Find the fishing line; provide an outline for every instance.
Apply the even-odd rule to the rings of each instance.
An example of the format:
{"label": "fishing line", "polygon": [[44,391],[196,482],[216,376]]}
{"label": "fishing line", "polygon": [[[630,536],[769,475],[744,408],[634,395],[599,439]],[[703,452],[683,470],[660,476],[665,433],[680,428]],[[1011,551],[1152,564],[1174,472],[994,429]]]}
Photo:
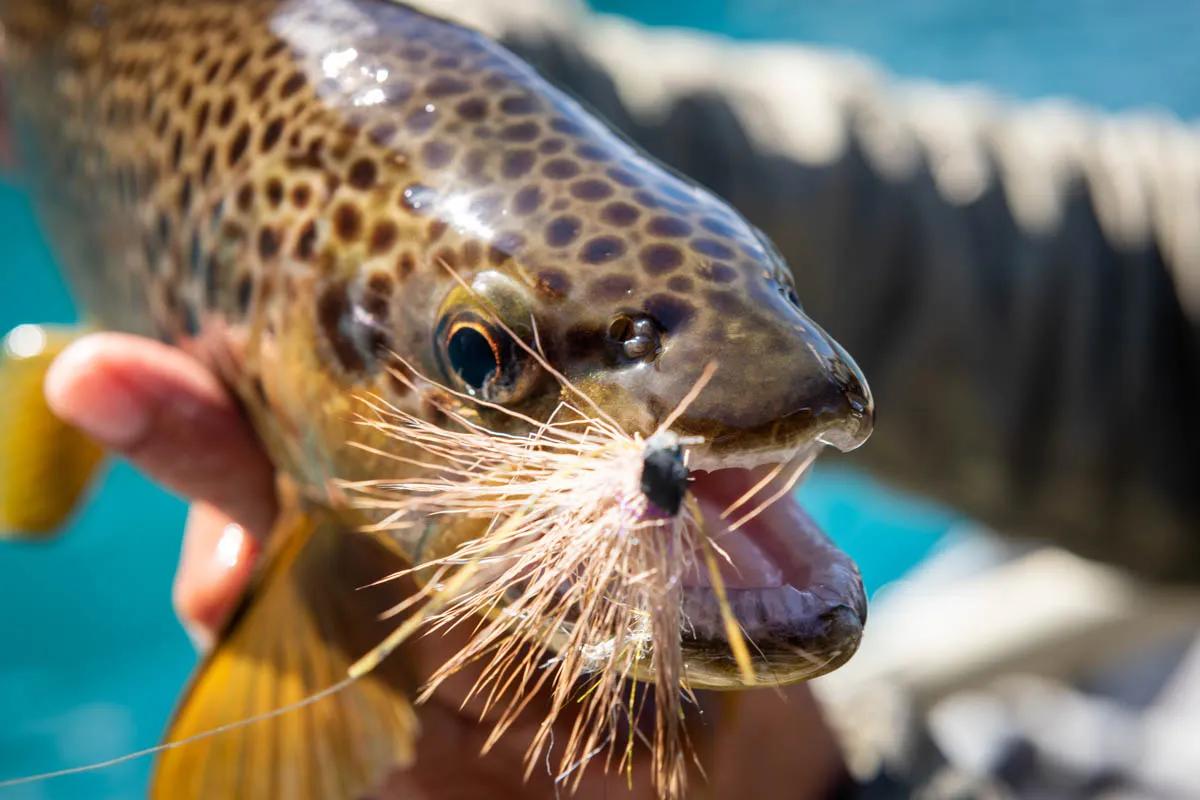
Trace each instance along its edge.
{"label": "fishing line", "polygon": [[309,706],[340,692],[354,684],[363,673],[350,675],[329,687],[296,702],[234,722],[230,723],[178,740],[151,747],[111,759],[82,766],[0,781],[0,790],[47,780],[105,769],[148,756],[167,751],[285,715]]}

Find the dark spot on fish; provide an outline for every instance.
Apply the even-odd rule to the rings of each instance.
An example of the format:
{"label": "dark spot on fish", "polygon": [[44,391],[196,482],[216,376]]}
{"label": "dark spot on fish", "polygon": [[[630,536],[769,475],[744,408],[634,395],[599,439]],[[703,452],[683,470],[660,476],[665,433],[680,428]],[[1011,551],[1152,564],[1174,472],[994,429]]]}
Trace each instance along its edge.
{"label": "dark spot on fish", "polygon": [[648,274],[655,275],[665,274],[681,266],[683,262],[683,253],[679,248],[669,244],[651,244],[641,249],[639,257],[644,269]]}
{"label": "dark spot on fish", "polygon": [[535,185],[531,185],[521,189],[513,196],[512,209],[515,214],[523,216],[531,214],[539,208],[544,199],[544,195],[539,187]]}
{"label": "dark spot on fish", "polygon": [[316,226],[314,220],[308,220],[301,229],[297,241],[295,251],[296,257],[302,261],[307,261],[311,259],[314,254],[314,250],[317,236]]}
{"label": "dark spot on fish", "polygon": [[691,278],[681,275],[670,277],[667,284],[668,288],[672,291],[680,293],[690,293],[693,288],[693,282]]}
{"label": "dark spot on fish", "polygon": [[737,276],[737,270],[730,265],[718,262],[707,265],[707,269],[701,272],[702,276],[715,283],[724,284],[733,282]]}
{"label": "dark spot on fish", "polygon": [[708,238],[696,238],[691,243],[691,248],[696,252],[714,259],[730,259],[734,257],[734,251],[724,244],[714,239]]}
{"label": "dark spot on fish", "polygon": [[184,107],[188,106],[192,99],[194,91],[194,87],[191,81],[186,81],[181,87],[179,94],[179,104]]}
{"label": "dark spot on fish", "polygon": [[599,162],[603,162],[611,159],[611,153],[606,149],[596,145],[590,144],[581,144],[576,148],[575,153],[580,157],[590,161]]}
{"label": "dark spot on fish", "polygon": [[535,112],[539,107],[539,102],[531,95],[525,94],[523,95],[515,95],[504,97],[500,102],[500,106],[501,110],[510,115],[517,116],[526,115]]}
{"label": "dark spot on fish", "polygon": [[377,166],[373,160],[366,158],[360,158],[351,165],[348,175],[348,181],[351,186],[362,191],[370,189],[375,183],[377,176]]}
{"label": "dark spot on fish", "polygon": [[657,216],[650,221],[647,228],[650,233],[658,236],[676,238],[688,236],[692,231],[691,226],[686,222],[675,217]]}
{"label": "dark spot on fish", "polygon": [[381,147],[387,145],[395,136],[398,131],[397,127],[393,124],[389,123],[383,123],[370,129],[367,134],[368,139],[374,144]]}
{"label": "dark spot on fish", "polygon": [[296,208],[301,209],[305,208],[311,198],[311,189],[309,185],[305,183],[301,183],[293,187],[291,194],[292,203]]}
{"label": "dark spot on fish", "polygon": [[552,247],[564,247],[572,243],[578,236],[582,228],[582,221],[576,216],[562,216],[554,219],[547,225],[545,233],[545,241]]}
{"label": "dark spot on fish", "polygon": [[592,283],[590,293],[593,298],[598,300],[609,301],[617,300],[628,296],[635,286],[635,282],[626,275],[614,274],[605,276]]}
{"label": "dark spot on fish", "polygon": [[317,308],[317,316],[318,324],[339,363],[343,369],[349,372],[361,372],[365,366],[362,355],[349,334],[348,328],[353,325],[351,307],[345,283],[336,283],[326,287],[318,297]]}
{"label": "dark spot on fish", "polygon": [[598,236],[585,243],[580,252],[580,257],[585,263],[598,264],[606,263],[622,256],[626,251],[626,245],[623,239],[615,236]]}
{"label": "dark spot on fish", "polygon": [[607,344],[606,331],[596,327],[583,324],[570,327],[565,334],[566,349],[568,357],[574,360],[582,360],[605,352]]}
{"label": "dark spot on fish", "polygon": [[336,208],[334,215],[334,228],[338,236],[344,241],[353,241],[360,235],[362,226],[362,218],[358,208],[350,203],[344,202]]}
{"label": "dark spot on fish", "polygon": [[263,55],[264,59],[270,59],[282,52],[287,46],[286,42],[281,39],[275,41],[266,48],[264,50]]}
{"label": "dark spot on fish", "polygon": [[721,220],[714,217],[706,217],[701,220],[701,226],[706,230],[716,235],[729,238],[733,238],[737,233],[732,226]]}
{"label": "dark spot on fish", "polygon": [[189,272],[194,276],[199,275],[204,265],[204,254],[199,231],[194,230],[190,237],[188,264]]}
{"label": "dark spot on fish", "polygon": [[178,195],[178,208],[181,214],[186,214],[190,208],[192,196],[192,184],[190,176],[184,176]]}
{"label": "dark spot on fish", "polygon": [[302,88],[306,82],[305,76],[300,71],[294,71],[284,82],[281,86],[279,94],[281,99],[285,99],[292,96]]}
{"label": "dark spot on fish", "polygon": [[409,45],[400,50],[398,54],[401,59],[411,62],[419,62],[426,59],[430,52],[425,48],[415,45]]}
{"label": "dark spot on fish", "polygon": [[230,82],[240,74],[244,69],[252,56],[252,52],[248,49],[244,49],[230,65],[230,69],[226,77],[226,82]]}
{"label": "dark spot on fish", "polygon": [[209,145],[205,150],[203,155],[200,174],[201,182],[206,184],[211,174],[214,166],[216,154],[214,145]]}
{"label": "dark spot on fish", "polygon": [[223,102],[219,110],[217,119],[218,125],[222,128],[227,127],[232,120],[236,111],[237,102],[235,96],[229,96]]}
{"label": "dark spot on fish", "polygon": [[421,153],[423,160],[427,166],[433,169],[440,169],[448,165],[453,159],[455,152],[454,147],[445,141],[435,139],[427,142],[423,145]]}
{"label": "dark spot on fish", "polygon": [[171,147],[171,156],[170,161],[172,169],[178,169],[180,165],[182,157],[183,138],[183,134],[182,130],[177,130],[174,135]]}
{"label": "dark spot on fish", "polygon": [[197,138],[201,136],[207,125],[211,111],[211,102],[205,101],[197,108],[194,130],[194,134]]}
{"label": "dark spot on fish", "polygon": [[254,199],[254,186],[250,183],[246,181],[239,189],[236,196],[236,204],[238,209],[243,212],[247,212],[252,208]]}
{"label": "dark spot on fish", "polygon": [[284,193],[284,189],[281,181],[277,178],[272,178],[267,182],[266,193],[269,204],[274,208],[278,208],[282,201]]}
{"label": "dark spot on fish", "polygon": [[566,144],[564,140],[556,137],[557,138],[546,139],[539,143],[538,147],[538,151],[544,155],[555,155],[565,150]]}
{"label": "dark spot on fish", "polygon": [[249,96],[251,100],[256,100],[260,99],[269,87],[276,74],[277,70],[273,67],[264,71],[252,84]]}
{"label": "dark spot on fish", "polygon": [[479,121],[486,117],[488,109],[488,104],[487,100],[482,98],[473,97],[462,100],[456,107],[456,112],[458,116],[465,120],[475,122]]}
{"label": "dark spot on fish", "polygon": [[159,246],[164,248],[169,244],[171,236],[172,228],[170,217],[164,212],[158,215],[156,228]]}
{"label": "dark spot on fish", "polygon": [[397,277],[401,280],[405,280],[415,270],[415,259],[411,252],[403,252],[397,260],[396,271]]}
{"label": "dark spot on fish", "polygon": [[259,231],[258,246],[259,256],[264,260],[269,260],[278,254],[280,247],[280,240],[278,232],[269,227],[264,227]]}
{"label": "dark spot on fish", "polygon": [[483,180],[486,164],[493,151],[485,148],[476,148],[468,151],[463,162],[463,175],[476,181]]}
{"label": "dark spot on fish", "polygon": [[270,122],[264,131],[260,145],[261,152],[265,153],[271,150],[279,140],[284,129],[285,121],[282,117],[277,117]]}
{"label": "dark spot on fish", "polygon": [[205,74],[204,78],[205,84],[211,84],[215,81],[216,77],[224,63],[222,59],[217,59],[210,65]]}
{"label": "dark spot on fish", "polygon": [[616,201],[606,205],[601,213],[601,218],[606,222],[614,226],[623,227],[633,224],[641,216],[641,211],[635,206],[623,201]]}
{"label": "dark spot on fish", "polygon": [[501,170],[502,176],[508,179],[515,179],[525,175],[531,170],[536,160],[536,155],[532,150],[525,148],[507,151],[502,158]]}
{"label": "dark spot on fish", "polygon": [[398,237],[398,230],[395,224],[389,220],[382,220],[375,225],[370,238],[370,251],[372,255],[379,255],[387,252],[395,243]]}
{"label": "dark spot on fish", "polygon": [[432,67],[439,69],[457,69],[461,66],[462,62],[461,58],[455,55],[449,54],[437,56],[431,64]]}
{"label": "dark spot on fish", "polygon": [[542,169],[542,174],[549,178],[557,180],[564,180],[572,178],[579,174],[580,168],[576,162],[567,158],[556,158],[547,162]]}
{"label": "dark spot on fish", "polygon": [[501,129],[499,133],[499,138],[506,141],[517,142],[530,142],[536,140],[539,134],[540,129],[536,122],[529,121],[509,125]]}
{"label": "dark spot on fish", "polygon": [[556,300],[564,298],[570,292],[571,284],[570,279],[563,271],[555,269],[546,269],[537,273],[535,288],[540,294],[550,299]]}
{"label": "dark spot on fish", "polygon": [[708,306],[714,310],[724,315],[735,316],[745,313],[745,307],[740,297],[734,292],[714,290],[706,290],[705,299]]}
{"label": "dark spot on fish", "polygon": [[235,166],[245,152],[249,139],[251,131],[249,124],[243,123],[231,143],[229,147],[227,159],[229,166]]}
{"label": "dark spot on fish", "polygon": [[253,295],[253,281],[250,275],[244,274],[238,281],[236,288],[236,311],[240,316],[245,317],[249,310]]}
{"label": "dark spot on fish", "polygon": [[550,124],[552,129],[561,133],[573,136],[581,136],[585,131],[583,126],[576,122],[562,117],[555,117]]}
{"label": "dark spot on fish", "polygon": [[433,127],[437,120],[438,114],[436,107],[430,104],[418,108],[412,111],[406,116],[405,121],[406,128],[411,132],[417,134],[422,134],[427,132]]}
{"label": "dark spot on fish", "polygon": [[607,199],[613,195],[614,191],[611,185],[601,179],[584,179],[571,184],[570,191],[572,195],[578,199],[591,202]]}
{"label": "dark spot on fish", "polygon": [[444,269],[448,268],[452,272],[457,270],[459,266],[459,258],[457,252],[453,249],[449,247],[443,247],[437,251],[434,257],[434,262]]}
{"label": "dark spot on fish", "polygon": [[381,323],[387,319],[394,285],[391,277],[383,273],[373,273],[368,281],[366,291],[363,298],[363,307],[372,318]]}
{"label": "dark spot on fish", "polygon": [[456,77],[445,75],[440,75],[435,77],[426,84],[425,91],[428,96],[434,99],[466,93],[472,88],[470,84]]}
{"label": "dark spot on fish", "polygon": [[686,326],[691,321],[696,309],[688,302],[671,294],[654,294],[645,301],[644,308],[667,333],[672,333]]}
{"label": "dark spot on fish", "polygon": [[633,195],[634,200],[639,204],[648,208],[660,208],[662,204],[654,195],[647,191],[643,190],[638,190]]}

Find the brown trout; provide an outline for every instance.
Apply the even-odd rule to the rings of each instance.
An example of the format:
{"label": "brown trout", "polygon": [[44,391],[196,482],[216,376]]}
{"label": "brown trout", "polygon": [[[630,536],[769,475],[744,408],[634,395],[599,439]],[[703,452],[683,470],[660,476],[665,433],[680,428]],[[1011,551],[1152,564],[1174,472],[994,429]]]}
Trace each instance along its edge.
{"label": "brown trout", "polygon": [[[786,264],[758,231],[721,200],[649,158],[499,45],[472,31],[385,0],[9,0],[3,4],[5,71],[14,134],[51,239],[91,324],[160,338],[201,358],[239,398],[276,466],[297,490],[253,589],[187,693],[168,737],[174,740],[289,703],[331,685],[393,626],[377,617],[390,603],[358,588],[449,550],[473,531],[436,516],[411,531],[370,537],[356,532],[382,514],[349,502],[337,482],[404,478],[404,445],[355,423],[358,398],[368,395],[442,425],[456,396],[398,378],[410,369],[521,417],[480,406],[470,413],[491,430],[519,435],[572,399],[549,365],[628,433],[649,435],[683,400],[710,362],[716,372],[670,428],[688,443],[689,495],[730,560],[721,568],[732,611],[750,643],[754,674],[767,683],[790,683],[835,669],[855,652],[867,610],[858,570],[787,496],[733,532],[721,515],[776,465],[793,462],[827,445],[848,451],[865,442],[874,420],[870,390],[851,358],[801,310]],[[329,701],[283,718],[167,752],[159,759],[155,797],[356,797],[412,756],[414,731],[403,667],[372,674]],[[746,682],[734,663],[712,583],[698,575],[684,587],[683,674],[692,688],[738,688]]]}

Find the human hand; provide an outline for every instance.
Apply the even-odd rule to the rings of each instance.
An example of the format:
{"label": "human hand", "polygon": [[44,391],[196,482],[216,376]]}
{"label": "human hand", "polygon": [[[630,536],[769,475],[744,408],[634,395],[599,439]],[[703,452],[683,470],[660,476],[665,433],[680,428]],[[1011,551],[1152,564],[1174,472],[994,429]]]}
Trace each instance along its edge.
{"label": "human hand", "polygon": [[[85,337],[63,352],[46,378],[46,397],[53,411],[167,487],[192,501],[175,588],[175,605],[182,620],[201,647],[208,646],[246,587],[277,512],[273,468],[237,405],[205,366],[178,349],[139,337],[104,333]],[[808,691],[801,687],[701,697],[706,721],[696,742],[710,782],[694,779],[695,795],[718,798],[748,796],[827,797],[840,773],[836,748]],[[514,729],[487,757],[476,757],[489,730],[460,706],[467,683],[453,682],[418,710],[422,730],[414,767],[396,773],[389,782],[387,797],[424,798],[554,798],[554,783],[543,773],[535,772],[529,783],[524,782],[523,749],[531,730]],[[592,769],[579,788],[578,799],[651,796],[646,765],[641,764],[631,794],[623,778]],[[434,662],[453,644],[427,637],[412,645],[425,651],[407,654],[418,662]]]}

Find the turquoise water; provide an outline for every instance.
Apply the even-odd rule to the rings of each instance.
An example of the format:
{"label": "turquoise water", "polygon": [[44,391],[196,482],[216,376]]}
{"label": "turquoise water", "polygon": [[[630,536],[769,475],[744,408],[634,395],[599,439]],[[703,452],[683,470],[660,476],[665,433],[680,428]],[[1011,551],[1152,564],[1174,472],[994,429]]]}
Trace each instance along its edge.
{"label": "turquoise water", "polygon": [[[195,658],[170,609],[170,584],[185,508],[122,465],[111,468],[89,505],[61,539],[41,545],[0,545],[0,778],[76,765],[119,755],[155,742]],[[885,7],[859,0],[827,4],[796,3],[791,0],[676,1],[600,0],[594,5],[661,24],[687,24],[753,38],[783,36],[859,49],[903,75],[957,81],[982,81],[1018,96],[1070,95],[1107,108],[1157,105],[1187,116],[1200,114],[1196,43],[1200,38],[1200,4],[1159,2],[1133,5],[1073,0],[1050,5],[1029,0],[985,5],[928,0]],[[876,588],[923,558],[955,519],[950,513],[883,489],[855,474],[827,470],[817,472],[803,490],[805,505],[860,561],[869,587]],[[10,184],[0,183],[0,220],[5,228],[0,250],[0,331],[25,321],[66,322],[73,318],[72,306],[21,192]],[[148,763],[141,761],[100,772],[0,793],[5,800],[134,798],[143,795]]]}

